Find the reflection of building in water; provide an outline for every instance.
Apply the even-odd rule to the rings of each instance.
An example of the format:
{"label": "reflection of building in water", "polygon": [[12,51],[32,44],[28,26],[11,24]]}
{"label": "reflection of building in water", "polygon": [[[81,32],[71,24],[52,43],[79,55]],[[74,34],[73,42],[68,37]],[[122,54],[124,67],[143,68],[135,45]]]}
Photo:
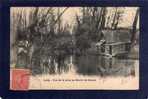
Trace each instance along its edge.
{"label": "reflection of building in water", "polygon": [[75,57],[75,65],[77,68],[77,73],[84,75],[92,75],[109,76],[127,76],[133,74],[134,70],[134,64],[135,60],[123,59],[113,58],[109,58],[101,56],[90,55],[86,55],[84,56],[79,56]]}
{"label": "reflection of building in water", "polygon": [[125,59],[110,58],[100,57],[100,66],[98,66],[98,72],[99,70],[102,76],[109,76],[107,75],[114,76],[122,76],[120,75],[126,76],[133,75],[134,77],[135,73],[135,69],[134,64],[135,62],[131,60]]}

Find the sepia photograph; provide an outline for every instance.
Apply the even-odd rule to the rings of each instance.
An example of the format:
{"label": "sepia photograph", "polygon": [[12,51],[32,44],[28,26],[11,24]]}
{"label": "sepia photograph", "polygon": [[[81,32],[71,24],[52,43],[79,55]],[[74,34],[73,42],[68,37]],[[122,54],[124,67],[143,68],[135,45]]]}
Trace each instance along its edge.
{"label": "sepia photograph", "polygon": [[38,90],[42,89],[49,90],[53,89],[62,90],[77,89],[88,90],[86,89],[99,90],[103,89],[112,90],[139,90],[139,39],[140,31],[139,27],[140,7],[11,7],[10,10],[10,90]]}

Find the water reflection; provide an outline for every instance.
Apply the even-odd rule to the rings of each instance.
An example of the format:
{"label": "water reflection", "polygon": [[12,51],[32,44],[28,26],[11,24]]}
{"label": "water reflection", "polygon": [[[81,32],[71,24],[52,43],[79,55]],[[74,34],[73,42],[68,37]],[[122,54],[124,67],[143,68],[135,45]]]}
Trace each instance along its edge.
{"label": "water reflection", "polygon": [[135,60],[126,59],[110,58],[104,56],[90,55],[87,55],[83,56],[79,56],[75,57],[75,65],[77,68],[77,73],[84,75],[92,75],[109,76],[122,76],[135,75],[135,65],[134,67]]}
{"label": "water reflection", "polygon": [[104,56],[92,55],[86,55],[76,56],[72,55],[74,56],[58,57],[50,57],[50,59],[46,59],[49,61],[47,62],[41,62],[45,64],[41,65],[42,70],[42,74],[58,74],[70,72],[72,71],[71,68],[71,66],[74,66],[75,72],[80,75],[91,75],[108,76],[124,76],[135,75],[135,63],[137,60],[128,59],[124,58],[125,59],[113,58],[109,58]]}

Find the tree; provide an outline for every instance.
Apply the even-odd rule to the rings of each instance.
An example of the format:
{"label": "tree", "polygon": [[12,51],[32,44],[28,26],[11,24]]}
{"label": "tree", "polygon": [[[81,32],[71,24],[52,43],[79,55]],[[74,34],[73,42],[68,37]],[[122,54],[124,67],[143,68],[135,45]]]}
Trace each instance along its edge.
{"label": "tree", "polygon": [[[22,54],[27,56],[24,57],[28,57],[28,53],[25,52],[28,52],[28,49],[27,49],[29,45],[26,40],[27,40],[26,31],[27,24],[26,19],[27,21],[26,16],[26,12],[22,10],[17,11],[19,12],[11,12],[12,17],[11,20],[11,31],[10,29],[11,33],[10,31],[11,39],[11,60],[12,60],[16,63],[20,63],[20,61],[24,61],[23,60],[23,58],[21,57],[22,58],[17,58]],[[28,61],[29,60],[24,60],[25,61],[27,61],[22,63],[26,63],[26,64],[22,64],[22,66],[25,66],[27,63]],[[18,48],[22,48],[23,49],[21,53],[20,53],[20,49]],[[20,45],[21,43],[21,47]],[[26,53],[23,53],[24,52]]]}
{"label": "tree", "polygon": [[137,28],[136,29],[138,21],[139,13],[139,9],[137,9],[134,19],[132,27],[131,36],[131,41],[132,45],[131,43],[132,47],[135,41],[137,30],[136,32]]}
{"label": "tree", "polygon": [[109,8],[110,12],[109,11],[108,16],[106,18],[106,28],[109,28],[115,30],[118,28],[118,24],[122,21],[122,16],[124,13],[124,12],[123,8],[115,7],[110,9]]}
{"label": "tree", "polygon": [[[30,11],[27,11],[28,15],[29,14],[27,17],[26,10],[22,9],[20,9],[16,12],[12,11],[12,14],[13,16],[11,20],[11,34],[14,34],[11,37],[13,41],[11,42],[16,46],[12,48],[16,48],[18,51],[20,48],[24,48],[22,49],[27,52],[26,55],[28,58],[29,59],[26,65],[28,66],[30,63],[32,59],[32,56],[35,50],[39,50],[39,49],[42,44],[43,40],[41,39],[42,35],[46,32],[48,34],[49,32],[47,30],[47,24],[52,23],[53,19],[53,10],[52,8],[40,9],[38,7],[34,8],[30,8]],[[20,59],[16,57],[17,61],[21,60]],[[20,53],[16,52],[17,55],[16,56]],[[11,52],[14,53],[14,52],[15,51]],[[41,56],[39,55],[38,55],[39,57]],[[43,29],[45,28],[46,30]],[[18,61],[17,63],[19,63]],[[52,27],[52,24],[51,25]]]}
{"label": "tree", "polygon": [[81,11],[82,15],[83,16],[80,16],[76,15],[76,19],[77,23],[74,29],[75,29],[75,33],[76,45],[78,49],[82,52],[86,51],[89,47],[90,48],[92,43],[95,42],[99,42],[97,41],[101,40],[101,30],[104,29],[105,25],[105,21],[107,10],[105,7],[83,7]]}

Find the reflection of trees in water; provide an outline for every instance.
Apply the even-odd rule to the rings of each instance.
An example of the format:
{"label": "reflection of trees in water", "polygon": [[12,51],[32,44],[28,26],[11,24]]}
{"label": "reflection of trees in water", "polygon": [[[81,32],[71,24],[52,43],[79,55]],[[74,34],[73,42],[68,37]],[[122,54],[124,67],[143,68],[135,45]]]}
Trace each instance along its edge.
{"label": "reflection of trees in water", "polygon": [[[73,54],[74,60],[74,65],[76,68],[76,72],[81,75],[92,75],[109,76],[124,76],[135,75],[134,66],[134,60],[127,59],[109,58],[101,56],[95,55],[89,55],[85,54],[87,55],[74,56]],[[56,53],[50,54],[42,54],[37,51],[35,51],[32,56],[33,56],[31,62],[30,66],[31,65],[30,69],[31,69],[33,75],[40,74],[59,74],[70,71],[70,67],[69,62],[70,64],[70,59],[71,55],[61,54],[54,54]]]}
{"label": "reflection of trees in water", "polygon": [[41,55],[37,55],[37,53],[32,60],[32,65],[31,63],[32,68],[31,69],[33,74],[60,74],[64,72],[67,72],[69,68],[67,63],[64,61],[68,60],[65,58],[68,56],[60,55],[54,55],[56,54],[52,55],[43,55],[45,54]]}
{"label": "reflection of trees in water", "polygon": [[136,61],[127,59],[110,58],[109,58],[101,56],[93,55],[86,55],[84,56],[79,56],[75,57],[75,66],[77,67],[77,71],[79,74],[86,75],[92,75],[109,76],[122,76],[135,75],[132,73],[135,73],[134,68],[135,70],[134,66],[134,62]]}
{"label": "reflection of trees in water", "polygon": [[77,69],[77,73],[79,74],[86,75],[97,75],[98,73],[96,68],[98,63],[97,59],[95,58],[97,57],[92,57],[88,55],[82,55],[80,56],[75,56],[74,65],[75,65]]}
{"label": "reflection of trees in water", "polygon": [[63,72],[67,71],[67,67],[68,67],[66,63],[65,65],[65,59],[66,57],[62,55],[59,55],[56,57],[57,61],[56,60],[57,64],[58,73],[62,73],[63,70]]}

